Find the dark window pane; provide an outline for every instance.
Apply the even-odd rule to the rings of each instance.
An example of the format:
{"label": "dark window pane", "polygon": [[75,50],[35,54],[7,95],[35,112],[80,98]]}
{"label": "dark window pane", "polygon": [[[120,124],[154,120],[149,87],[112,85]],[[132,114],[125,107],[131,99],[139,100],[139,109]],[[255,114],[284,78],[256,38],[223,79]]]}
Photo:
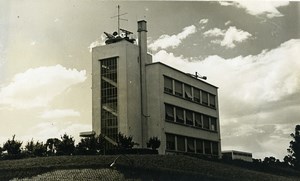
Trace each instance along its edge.
{"label": "dark window pane", "polygon": [[209,96],[210,100],[208,101],[210,101],[210,105],[211,107],[215,107],[215,95],[210,94]]}
{"label": "dark window pane", "polygon": [[200,103],[200,90],[195,88],[193,88],[194,100],[195,102]]}
{"label": "dark window pane", "polygon": [[183,96],[182,83],[177,81],[175,81],[175,95],[182,97]]}
{"label": "dark window pane", "polygon": [[184,123],[184,116],[183,109],[182,108],[178,108],[177,106],[176,111],[176,122],[180,123]]}
{"label": "dark window pane", "polygon": [[177,136],[177,151],[185,151],[185,138],[182,136]]}
{"label": "dark window pane", "polygon": [[203,115],[203,128],[208,129],[209,129],[209,117],[207,115]]}
{"label": "dark window pane", "polygon": [[193,125],[193,115],[192,111],[188,111],[187,109],[186,114],[186,124],[189,125]]}
{"label": "dark window pane", "polygon": [[192,138],[187,138],[187,151],[189,152],[193,152],[194,153],[195,152],[195,148],[194,139]]}
{"label": "dark window pane", "polygon": [[195,113],[195,126],[198,127],[202,128],[201,114]]}
{"label": "dark window pane", "polygon": [[173,93],[173,88],[172,79],[167,77],[164,77],[164,91],[171,94]]}
{"label": "dark window pane", "polygon": [[218,148],[218,143],[216,142],[212,142],[212,147],[213,155],[218,155],[218,151],[219,153]]}
{"label": "dark window pane", "polygon": [[207,141],[204,141],[205,154],[211,154],[211,142]]}
{"label": "dark window pane", "polygon": [[166,149],[169,150],[175,150],[175,136],[170,134],[166,134]]}
{"label": "dark window pane", "polygon": [[193,96],[192,98],[192,93],[191,86],[185,84],[185,98],[189,100],[192,100]]}
{"label": "dark window pane", "polygon": [[202,91],[202,104],[207,105],[208,105],[208,93],[204,91]]}
{"label": "dark window pane", "polygon": [[202,140],[198,140],[197,138],[196,143],[196,152],[199,153],[203,154],[203,141]]}
{"label": "dark window pane", "polygon": [[210,119],[211,121],[211,130],[216,131],[217,131],[217,125],[216,121],[217,123],[216,118],[211,117]]}
{"label": "dark window pane", "polygon": [[173,110],[174,107],[170,105],[167,105],[166,103],[165,108],[165,119],[168,121],[174,121],[174,108]]}

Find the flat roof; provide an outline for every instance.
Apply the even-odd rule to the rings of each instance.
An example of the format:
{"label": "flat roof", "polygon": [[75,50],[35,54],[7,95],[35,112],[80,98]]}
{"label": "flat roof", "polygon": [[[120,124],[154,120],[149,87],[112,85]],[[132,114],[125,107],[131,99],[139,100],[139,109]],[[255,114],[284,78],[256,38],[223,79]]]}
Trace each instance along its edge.
{"label": "flat roof", "polygon": [[200,79],[190,76],[189,74],[179,70],[175,68],[165,64],[161,62],[153,62],[155,63],[146,64],[146,66],[155,65],[157,64],[162,65],[166,67],[174,70],[180,73],[185,75],[186,76],[197,80],[201,82],[216,88],[218,89],[218,87],[204,81]]}

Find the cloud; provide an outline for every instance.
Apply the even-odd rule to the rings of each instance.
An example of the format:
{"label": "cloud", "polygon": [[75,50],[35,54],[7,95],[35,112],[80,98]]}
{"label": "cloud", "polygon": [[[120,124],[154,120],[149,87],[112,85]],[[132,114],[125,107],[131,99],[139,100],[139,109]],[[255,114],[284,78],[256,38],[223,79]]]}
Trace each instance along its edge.
{"label": "cloud", "polygon": [[91,51],[92,53],[92,49],[95,47],[105,45],[106,36],[103,34],[102,33],[101,38],[100,40],[97,40],[91,43],[88,48],[90,53]]}
{"label": "cloud", "polygon": [[220,5],[225,6],[234,6],[238,8],[242,8],[246,10],[247,13],[257,16],[258,15],[265,15],[269,18],[278,17],[280,17],[284,15],[280,13],[278,9],[278,7],[286,6],[289,5],[289,1],[243,1],[233,2],[219,1]]}
{"label": "cloud", "polygon": [[231,22],[232,21],[228,21],[224,23],[225,26],[229,25]]}
{"label": "cloud", "polygon": [[43,112],[40,116],[41,118],[46,119],[59,119],[67,117],[76,117],[80,116],[80,113],[71,109],[56,109],[52,110],[48,110]]}
{"label": "cloud", "polygon": [[218,28],[213,28],[215,29],[211,29],[203,33],[204,36],[207,37],[211,37],[224,36],[226,31],[224,30],[222,30]]}
{"label": "cloud", "polygon": [[[254,156],[259,156],[271,153],[282,159],[285,154],[290,139],[289,135],[299,121],[300,114],[298,110],[300,109],[300,72],[298,71],[300,68],[299,56],[300,48],[300,39],[292,39],[271,50],[265,50],[256,55],[240,56],[228,59],[223,58],[217,55],[213,55],[201,60],[195,61],[188,63],[187,58],[181,56],[177,57],[170,53],[161,51],[154,55],[155,61],[160,61],[185,72],[193,73],[196,71],[200,74],[208,77],[208,82],[219,87],[219,102],[222,139],[222,145],[226,148],[234,142],[237,148],[244,148],[245,151],[255,152],[260,153]],[[282,145],[271,145],[277,142]],[[266,143],[269,147],[264,146]]]}
{"label": "cloud", "polygon": [[199,22],[199,24],[207,24],[208,23],[208,19],[201,19]]}
{"label": "cloud", "polygon": [[207,37],[218,37],[220,36],[224,38],[222,39],[216,39],[211,41],[212,43],[217,44],[218,44],[227,48],[233,48],[236,46],[235,43],[240,43],[248,39],[252,36],[249,32],[244,31],[240,29],[238,29],[234,26],[230,26],[227,30],[222,30],[218,28],[211,29],[203,33],[204,36]]}
{"label": "cloud", "polygon": [[55,97],[63,92],[72,86],[85,81],[86,79],[86,70],[78,71],[75,69],[68,69],[60,65],[55,66],[41,67],[28,69],[27,71],[15,75],[10,83],[0,89],[0,105],[8,105],[12,107],[23,109],[27,109],[35,107],[43,107],[48,105]]}
{"label": "cloud", "polygon": [[176,35],[161,35],[159,38],[149,45],[149,48],[155,51],[159,49],[160,48],[164,49],[170,47],[174,48],[180,45],[182,41],[182,40],[187,38],[190,35],[196,32],[197,31],[195,26],[193,25],[186,27],[183,30],[183,31]]}

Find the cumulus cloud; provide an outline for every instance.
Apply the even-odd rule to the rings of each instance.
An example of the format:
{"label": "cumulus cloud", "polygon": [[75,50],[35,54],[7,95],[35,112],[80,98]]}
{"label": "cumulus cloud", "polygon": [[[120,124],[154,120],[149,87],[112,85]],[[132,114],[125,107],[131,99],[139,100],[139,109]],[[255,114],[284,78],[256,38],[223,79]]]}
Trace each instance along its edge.
{"label": "cumulus cloud", "polygon": [[182,41],[183,40],[187,38],[190,35],[196,32],[197,31],[195,26],[194,25],[190,25],[192,26],[185,27],[182,32],[181,32],[176,35],[161,35],[159,38],[149,45],[149,48],[155,51],[159,49],[160,48],[164,49],[170,47],[174,48],[180,45]]}
{"label": "cumulus cloud", "polygon": [[75,69],[68,69],[60,65],[55,66],[41,67],[28,69],[28,70],[22,73],[16,74],[13,79],[8,85],[4,86],[0,89],[0,105],[8,105],[15,108],[26,109],[36,107],[43,107],[48,105],[55,97],[63,92],[72,86],[85,81],[86,79],[86,70],[79,71]]}
{"label": "cumulus cloud", "polygon": [[[245,148],[245,150],[261,153],[272,153],[280,158],[285,154],[290,134],[293,130],[297,122],[300,115],[299,111],[300,95],[300,64],[299,60],[300,44],[300,39],[292,39],[271,50],[265,50],[257,55],[239,56],[228,60],[216,55],[209,56],[203,60],[195,61],[188,63],[184,57],[176,57],[172,53],[164,52],[159,52],[153,58],[164,63],[165,63],[185,72],[194,73],[195,71],[208,77],[207,81],[219,87],[219,104],[222,129],[222,146],[231,145],[234,141],[237,148]],[[270,146],[270,144],[277,142],[282,144],[280,148]],[[267,144],[271,147],[264,147],[263,144]]]}
{"label": "cumulus cloud", "polygon": [[103,33],[100,38],[100,40],[97,40],[91,43],[88,48],[90,53],[91,51],[92,53],[92,49],[95,47],[105,45],[105,43],[106,37]]}
{"label": "cumulus cloud", "polygon": [[199,22],[199,24],[207,24],[208,23],[208,19],[201,19]]}
{"label": "cumulus cloud", "polygon": [[70,109],[55,109],[53,110],[48,110],[43,112],[40,116],[41,118],[46,119],[59,119],[67,117],[76,117],[80,116],[80,113],[74,110]]}
{"label": "cumulus cloud", "polygon": [[238,29],[234,26],[230,26],[227,30],[222,30],[218,28],[216,28],[208,30],[202,34],[206,37],[221,37],[224,39],[217,39],[211,40],[212,43],[217,44],[218,44],[227,48],[234,48],[236,45],[236,43],[240,43],[247,40],[248,39],[252,36],[249,32],[244,31],[240,29]]}
{"label": "cumulus cloud", "polygon": [[284,15],[280,13],[278,9],[278,7],[286,6],[289,5],[289,1],[243,1],[233,2],[219,1],[220,5],[225,6],[234,6],[238,8],[242,8],[246,10],[246,12],[252,15],[266,15],[268,18],[279,17]]}

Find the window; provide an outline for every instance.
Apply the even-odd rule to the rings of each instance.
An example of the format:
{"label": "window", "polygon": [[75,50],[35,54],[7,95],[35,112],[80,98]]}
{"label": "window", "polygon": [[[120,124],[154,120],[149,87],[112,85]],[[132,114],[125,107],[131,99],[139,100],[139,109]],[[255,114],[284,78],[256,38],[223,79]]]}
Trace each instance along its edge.
{"label": "window", "polygon": [[215,104],[215,95],[209,94],[209,98],[210,106],[215,108],[216,107]]}
{"label": "window", "polygon": [[165,105],[165,119],[168,121],[174,121],[174,107],[170,105],[166,104]]}
{"label": "window", "polygon": [[185,99],[192,100],[193,99],[192,96],[192,91],[191,86],[185,84]]}
{"label": "window", "polygon": [[200,127],[201,128],[202,127],[201,114],[195,113],[195,125],[196,127]]}
{"label": "window", "polygon": [[184,112],[182,108],[178,108],[177,106],[176,111],[176,122],[181,123],[183,124],[184,122]]}
{"label": "window", "polygon": [[195,146],[194,139],[192,138],[187,138],[187,151],[189,152],[193,152],[194,154],[195,150]]}
{"label": "window", "polygon": [[175,135],[167,134],[166,135],[166,149],[169,150],[175,150]]}
{"label": "window", "polygon": [[200,103],[200,90],[196,88],[193,88],[194,100],[195,102]]}
{"label": "window", "polygon": [[214,155],[218,155],[218,151],[219,153],[218,148],[218,143],[216,142],[212,142],[212,154]]}
{"label": "window", "polygon": [[[110,58],[108,59],[100,60],[101,68],[101,88],[100,86],[101,92],[101,133],[116,141],[117,140],[118,128],[118,104],[117,99],[118,95],[117,86],[117,58]],[[109,147],[112,145],[106,145]]]}
{"label": "window", "polygon": [[193,115],[192,111],[187,110],[186,113],[186,124],[189,125],[193,125]]}
{"label": "window", "polygon": [[178,81],[175,81],[175,95],[178,96],[182,97],[183,96],[182,83]]}
{"label": "window", "polygon": [[203,128],[208,129],[209,129],[209,117],[207,115],[203,115]]}
{"label": "window", "polygon": [[164,91],[167,93],[173,94],[173,82],[171,78],[165,77],[164,78]]}
{"label": "window", "polygon": [[185,137],[181,136],[177,136],[177,151],[185,151]]}
{"label": "window", "polygon": [[204,144],[205,154],[211,154],[211,142],[208,141],[204,141]]}
{"label": "window", "polygon": [[198,139],[196,141],[196,152],[199,153],[203,154],[203,141]]}
{"label": "window", "polygon": [[210,119],[211,121],[211,130],[216,131],[217,131],[217,125],[216,121],[217,123],[216,118],[211,117]]}
{"label": "window", "polygon": [[207,105],[208,105],[208,93],[204,91],[202,91],[202,104]]}

